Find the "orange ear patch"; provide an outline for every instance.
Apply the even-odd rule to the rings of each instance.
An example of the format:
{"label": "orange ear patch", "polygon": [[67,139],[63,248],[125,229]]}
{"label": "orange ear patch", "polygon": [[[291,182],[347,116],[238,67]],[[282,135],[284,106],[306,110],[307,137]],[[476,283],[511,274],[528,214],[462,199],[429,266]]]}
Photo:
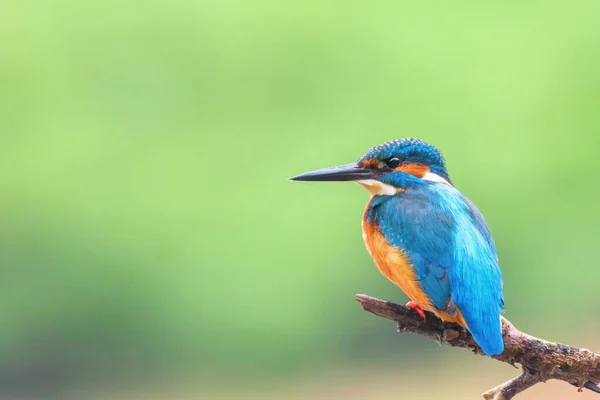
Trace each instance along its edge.
{"label": "orange ear patch", "polygon": [[407,173],[415,176],[419,178],[422,178],[426,173],[430,171],[430,167],[426,165],[422,165],[414,163],[409,163],[407,164],[403,164],[395,169],[395,171],[399,171]]}

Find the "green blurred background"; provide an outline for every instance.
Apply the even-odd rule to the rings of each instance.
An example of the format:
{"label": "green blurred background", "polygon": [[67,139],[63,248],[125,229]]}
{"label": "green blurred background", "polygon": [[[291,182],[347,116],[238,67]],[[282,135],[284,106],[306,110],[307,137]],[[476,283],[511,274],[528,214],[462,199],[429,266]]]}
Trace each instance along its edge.
{"label": "green blurred background", "polygon": [[[476,203],[487,218],[495,238],[504,275],[507,318],[523,330],[545,338],[600,350],[598,268],[600,101],[600,3],[596,1],[508,1],[491,6],[475,2],[221,1],[9,1],[0,2],[0,267],[0,399],[118,399],[307,398],[382,399],[471,398],[518,373],[510,367],[417,337],[396,335],[393,324],[364,313],[352,298],[357,291],[400,302],[407,298],[378,273],[363,246],[359,222],[369,194],[354,184],[303,184],[288,182],[287,177],[312,169],[354,161],[370,147],[398,137],[418,137],[436,144],[446,156],[453,183]],[[576,390],[563,383],[549,383],[524,394],[521,398],[572,398]]]}

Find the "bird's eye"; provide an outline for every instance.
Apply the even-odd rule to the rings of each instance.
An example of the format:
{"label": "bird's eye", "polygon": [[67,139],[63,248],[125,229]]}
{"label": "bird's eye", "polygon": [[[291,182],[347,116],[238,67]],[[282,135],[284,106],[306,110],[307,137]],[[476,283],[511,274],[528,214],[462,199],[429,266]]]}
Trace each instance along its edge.
{"label": "bird's eye", "polygon": [[393,169],[399,166],[401,162],[399,158],[397,157],[392,157],[385,162],[388,167],[392,169]]}

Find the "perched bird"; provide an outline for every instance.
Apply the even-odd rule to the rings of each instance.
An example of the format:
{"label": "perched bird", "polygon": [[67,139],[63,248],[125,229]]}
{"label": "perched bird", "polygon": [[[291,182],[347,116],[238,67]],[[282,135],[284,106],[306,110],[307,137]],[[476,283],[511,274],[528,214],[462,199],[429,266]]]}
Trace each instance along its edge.
{"label": "perched bird", "polygon": [[425,317],[423,310],[429,311],[445,321],[456,322],[469,330],[486,355],[500,354],[504,351],[500,315],[504,307],[501,272],[499,268],[495,245],[485,220],[475,205],[454,187],[448,175],[444,158],[437,148],[421,140],[412,138],[390,141],[369,150],[356,163],[313,171],[289,179],[297,181],[354,181],[365,187],[372,195],[365,209],[362,223],[363,237],[368,251],[379,270],[385,277],[401,288],[411,300],[407,305]]}

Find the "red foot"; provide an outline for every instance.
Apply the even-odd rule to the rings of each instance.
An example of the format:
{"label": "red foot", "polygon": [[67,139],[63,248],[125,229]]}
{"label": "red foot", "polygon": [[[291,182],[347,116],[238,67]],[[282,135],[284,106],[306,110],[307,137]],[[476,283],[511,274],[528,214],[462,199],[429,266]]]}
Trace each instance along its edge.
{"label": "red foot", "polygon": [[414,310],[422,317],[425,322],[426,320],[426,316],[424,311],[417,303],[413,301],[408,301],[410,302],[406,303],[406,307],[408,307]]}

